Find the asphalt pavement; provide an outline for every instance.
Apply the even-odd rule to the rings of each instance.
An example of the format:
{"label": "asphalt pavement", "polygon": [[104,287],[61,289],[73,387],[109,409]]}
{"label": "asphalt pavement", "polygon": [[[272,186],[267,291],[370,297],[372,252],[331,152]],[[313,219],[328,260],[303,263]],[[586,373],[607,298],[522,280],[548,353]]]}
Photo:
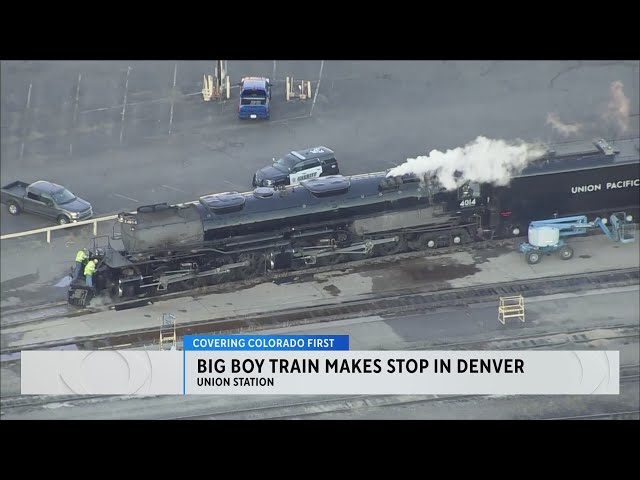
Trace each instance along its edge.
{"label": "asphalt pavement", "polygon": [[[230,100],[223,102],[204,102],[201,94],[203,74],[213,74],[214,62],[174,61],[56,61],[2,62],[0,85],[1,100],[0,183],[47,179],[64,185],[93,204],[96,215],[134,209],[143,204],[190,201],[210,192],[250,190],[253,171],[293,149],[323,144],[336,150],[344,175],[386,169],[434,149],[456,148],[482,135],[497,138],[552,142],[596,137],[614,138],[638,131],[638,62],[514,61],[265,61],[228,61],[228,70],[233,86],[246,75],[267,75],[275,82],[271,121],[247,122],[236,119],[237,87],[232,87]],[[631,105],[630,126],[626,133],[602,117],[610,100],[610,84],[620,80]],[[0,217],[0,232],[4,234],[52,225],[48,220],[26,215],[11,217],[3,207]],[[312,98],[307,101],[285,101],[285,76],[312,81]],[[556,113],[563,122],[583,124],[578,132],[566,138],[547,123],[548,113]]]}

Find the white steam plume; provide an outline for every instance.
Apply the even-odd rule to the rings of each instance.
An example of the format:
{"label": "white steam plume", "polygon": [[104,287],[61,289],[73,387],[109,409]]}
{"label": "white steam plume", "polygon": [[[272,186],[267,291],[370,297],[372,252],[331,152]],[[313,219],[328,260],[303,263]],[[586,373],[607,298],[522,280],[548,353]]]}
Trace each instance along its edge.
{"label": "white steam plume", "polygon": [[629,129],[630,109],[630,100],[625,95],[623,91],[623,84],[619,81],[615,81],[610,84],[610,99],[606,113],[603,116],[605,121],[611,122],[621,133],[625,133]]}
{"label": "white steam plume", "polygon": [[541,157],[546,151],[541,145],[529,144],[520,140],[512,142],[491,139],[481,136],[467,145],[444,152],[433,150],[428,155],[408,159],[405,163],[390,170],[386,176],[399,176],[407,174],[413,174],[420,177],[436,177],[440,184],[447,190],[453,190],[467,181],[472,181],[497,185],[507,185],[513,176],[521,172],[531,160]]}
{"label": "white steam plume", "polygon": [[547,117],[546,124],[550,125],[562,135],[565,137],[579,133],[583,126],[582,124],[576,123],[570,124],[566,124],[561,121],[556,113],[549,113]]}

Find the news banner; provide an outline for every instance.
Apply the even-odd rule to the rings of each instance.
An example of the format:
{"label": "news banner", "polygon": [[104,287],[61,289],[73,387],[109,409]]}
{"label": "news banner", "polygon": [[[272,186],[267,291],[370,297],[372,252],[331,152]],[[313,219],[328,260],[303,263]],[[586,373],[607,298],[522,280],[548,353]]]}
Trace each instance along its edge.
{"label": "news banner", "polygon": [[619,394],[619,351],[352,351],[348,335],[195,335],[183,337],[183,350],[151,351],[142,350],[82,351],[21,351],[21,393],[53,395],[181,395],[210,394],[229,395],[278,394],[282,395],[379,394],[469,394],[490,395]]}

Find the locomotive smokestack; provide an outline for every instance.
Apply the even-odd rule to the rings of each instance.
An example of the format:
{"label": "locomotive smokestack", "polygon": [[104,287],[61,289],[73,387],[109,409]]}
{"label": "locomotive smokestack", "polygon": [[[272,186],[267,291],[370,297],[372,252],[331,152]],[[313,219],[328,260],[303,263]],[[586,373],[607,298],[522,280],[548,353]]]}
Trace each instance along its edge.
{"label": "locomotive smokestack", "polygon": [[490,139],[479,135],[473,142],[464,146],[442,152],[434,149],[427,155],[409,159],[403,164],[390,170],[386,176],[397,176],[410,173],[420,177],[437,177],[439,183],[447,190],[454,190],[460,185],[470,180],[483,183],[491,183],[495,185],[507,185],[513,176],[521,172],[529,162],[544,155],[546,150],[540,145],[531,144],[518,140],[512,142]]}

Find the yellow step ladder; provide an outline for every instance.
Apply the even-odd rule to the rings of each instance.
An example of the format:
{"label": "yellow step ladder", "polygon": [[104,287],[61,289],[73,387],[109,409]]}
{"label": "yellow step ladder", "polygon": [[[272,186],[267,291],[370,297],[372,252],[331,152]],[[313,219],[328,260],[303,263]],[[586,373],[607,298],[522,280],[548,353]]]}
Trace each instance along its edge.
{"label": "yellow step ladder", "polygon": [[175,315],[171,314],[164,313],[162,316],[162,320],[160,332],[160,336],[159,340],[160,350],[163,350],[163,345],[168,343],[172,343],[170,349],[174,349],[177,348],[176,343],[177,340],[176,335]]}
{"label": "yellow step ladder", "polygon": [[511,318],[519,318],[524,324],[525,320],[525,315],[524,298],[521,294],[516,296],[504,297],[500,297],[498,316],[499,321],[504,325],[506,324],[506,319]]}

